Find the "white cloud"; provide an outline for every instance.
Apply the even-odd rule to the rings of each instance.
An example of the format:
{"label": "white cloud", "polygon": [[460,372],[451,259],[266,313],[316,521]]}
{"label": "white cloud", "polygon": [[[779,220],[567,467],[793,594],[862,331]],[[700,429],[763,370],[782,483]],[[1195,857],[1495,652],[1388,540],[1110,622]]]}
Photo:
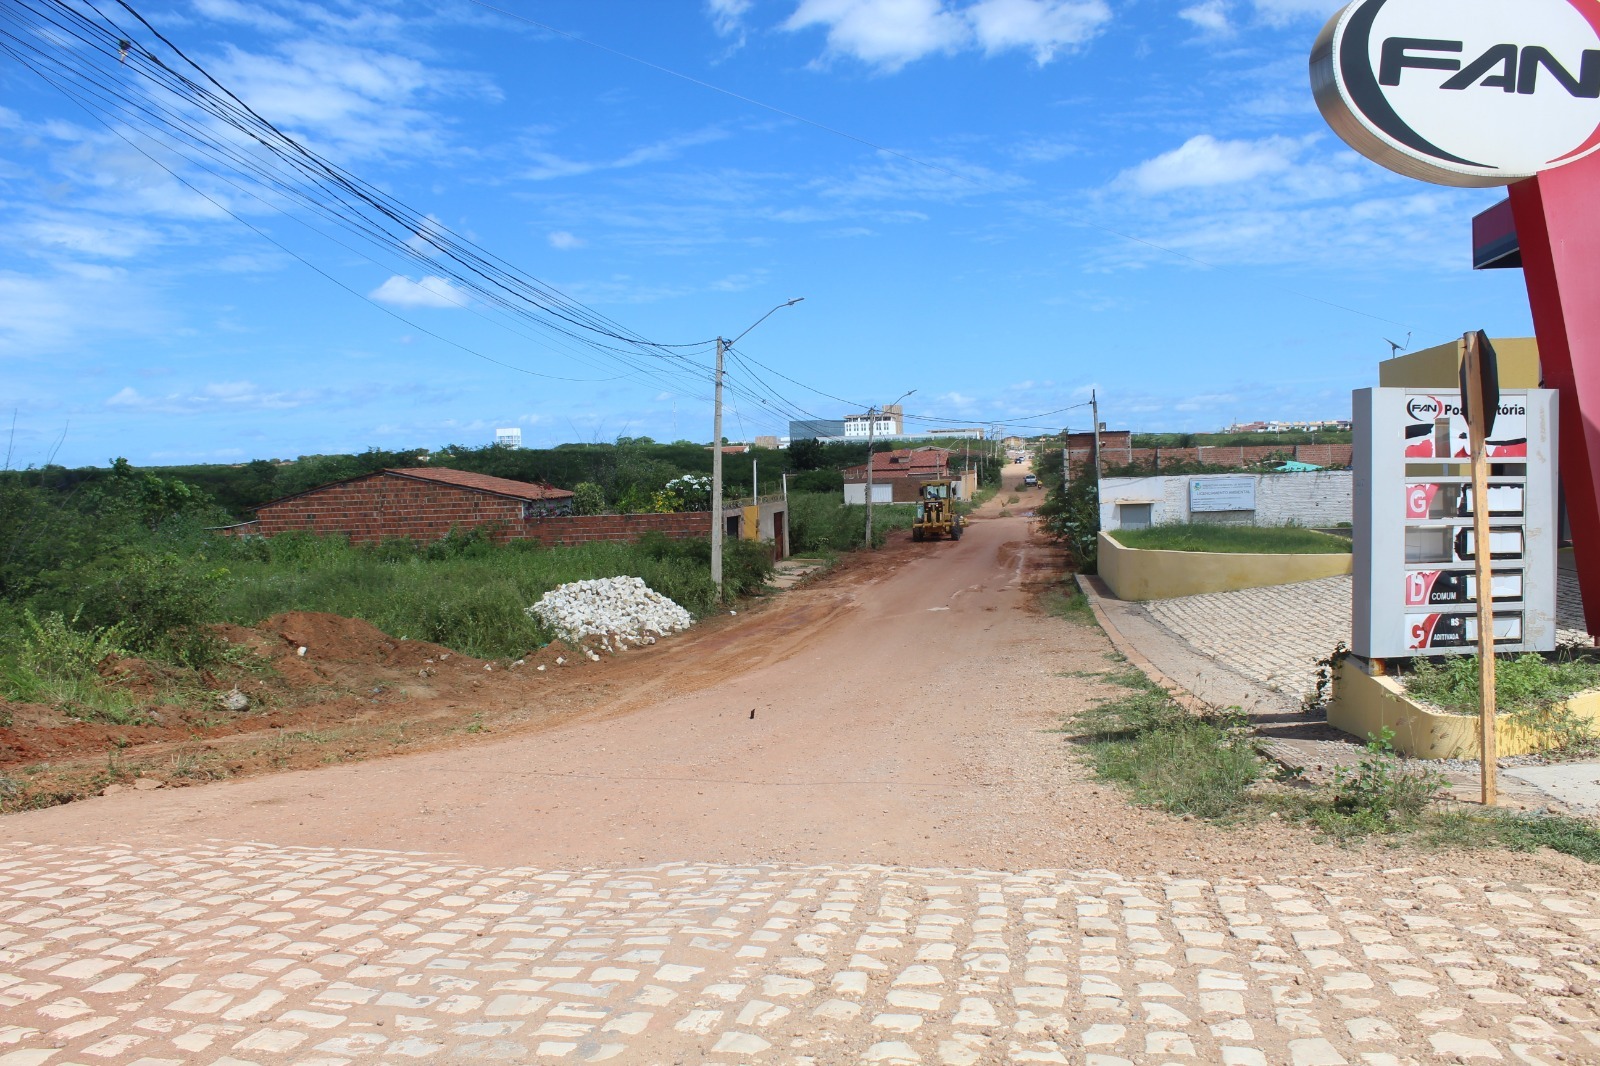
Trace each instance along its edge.
{"label": "white cloud", "polygon": [[1227,185],[1251,180],[1290,169],[1307,142],[1280,137],[1271,137],[1260,140],[1218,140],[1207,133],[1192,138],[1181,146],[1125,171],[1119,180],[1130,183],[1144,193],[1161,193],[1182,188]]}
{"label": "white cloud", "polygon": [[1092,38],[1111,18],[1111,11],[1103,0],[980,0],[964,12],[975,30],[978,42],[988,54],[1015,48],[1031,50],[1037,63],[1042,65],[1050,61],[1058,49],[1075,47]]}
{"label": "white cloud", "polygon": [[792,31],[826,26],[829,54],[848,55],[888,71],[898,70],[909,62],[934,54],[977,48],[990,55],[1012,49],[1030,50],[1041,65],[1051,60],[1058,50],[1079,46],[1094,36],[1112,17],[1106,0],[976,0],[961,7],[943,0],[802,0],[783,27]]}
{"label": "white cloud", "polygon": [[81,218],[65,217],[43,217],[34,219],[19,226],[17,232],[26,246],[101,258],[124,259],[138,255],[160,239],[155,232],[138,224],[100,220],[85,215]]}
{"label": "white cloud", "polygon": [[1226,0],[1204,0],[1179,11],[1179,16],[1188,21],[1204,32],[1221,35],[1231,33],[1232,29],[1228,14],[1228,6]]}
{"label": "white cloud", "polygon": [[393,275],[369,294],[372,299],[395,306],[408,307],[463,308],[469,304],[468,296],[446,279],[431,275],[423,277],[420,281],[414,281],[399,275]]}
{"label": "white cloud", "polygon": [[787,30],[798,30],[825,25],[829,52],[852,56],[891,71],[934,52],[952,53],[968,43],[971,31],[966,21],[946,9],[942,0],[803,0],[784,25]]}
{"label": "white cloud", "polygon": [[558,250],[572,250],[586,246],[586,241],[567,231],[557,231],[549,234],[547,239],[550,246]]}
{"label": "white cloud", "polygon": [[276,389],[264,387],[252,381],[207,382],[161,395],[149,395],[127,385],[105,400],[105,406],[120,411],[144,413],[187,414],[208,414],[220,411],[282,411],[312,406],[354,401],[369,397],[378,387]]}
{"label": "white cloud", "polygon": [[715,30],[720,36],[734,38],[741,44],[744,38],[744,17],[752,6],[753,0],[707,0],[706,8]]}
{"label": "white cloud", "polygon": [[281,43],[273,54],[256,54],[230,45],[221,59],[211,64],[220,80],[269,120],[298,136],[329,145],[345,156],[366,157],[394,154],[429,155],[441,150],[442,135],[440,121],[421,106],[434,98],[466,92],[492,98],[496,92],[475,78],[432,67],[408,56],[324,40],[298,40]]}
{"label": "white cloud", "polygon": [[1303,18],[1313,18],[1325,20],[1333,15],[1341,6],[1340,0],[1254,0],[1255,11],[1267,22],[1280,25]]}
{"label": "white cloud", "polygon": [[236,0],[193,0],[193,7],[203,16],[219,21],[239,23],[270,32],[287,32],[293,29],[293,23],[259,5],[241,3]]}
{"label": "white cloud", "polygon": [[631,150],[611,160],[591,161],[571,160],[536,147],[528,152],[534,167],[522,172],[519,177],[529,180],[545,180],[580,176],[598,171],[626,169],[646,164],[669,161],[681,155],[684,150],[723,140],[729,136],[727,131],[719,127],[708,127],[693,132],[663,139]]}

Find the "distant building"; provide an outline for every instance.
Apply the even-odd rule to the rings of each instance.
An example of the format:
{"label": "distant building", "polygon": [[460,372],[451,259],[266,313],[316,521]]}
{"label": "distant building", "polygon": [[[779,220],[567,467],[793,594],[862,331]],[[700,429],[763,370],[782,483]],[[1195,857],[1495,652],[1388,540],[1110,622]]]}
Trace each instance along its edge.
{"label": "distant building", "polygon": [[822,440],[841,439],[845,437],[845,422],[841,419],[815,419],[811,420],[796,420],[789,423],[789,440],[818,439]]}
{"label": "distant building", "polygon": [[508,448],[522,448],[522,430],[517,427],[497,429],[495,433],[495,445]]}
{"label": "distant building", "polygon": [[897,403],[869,413],[846,415],[844,419],[844,437],[851,439],[865,439],[870,436],[877,438],[896,436],[903,433],[903,408]]}
{"label": "distant building", "polygon": [[960,428],[937,428],[919,432],[899,434],[899,436],[911,438],[956,439],[981,440],[985,439],[985,430],[981,427],[962,427]]}
{"label": "distant building", "polygon": [[776,450],[782,446],[780,438],[774,435],[759,435],[754,438],[754,446],[758,448]]}
{"label": "distant building", "polygon": [[1222,432],[1229,433],[1323,432],[1332,431],[1349,431],[1352,427],[1351,420],[1296,421],[1280,421],[1276,420],[1234,424]]}

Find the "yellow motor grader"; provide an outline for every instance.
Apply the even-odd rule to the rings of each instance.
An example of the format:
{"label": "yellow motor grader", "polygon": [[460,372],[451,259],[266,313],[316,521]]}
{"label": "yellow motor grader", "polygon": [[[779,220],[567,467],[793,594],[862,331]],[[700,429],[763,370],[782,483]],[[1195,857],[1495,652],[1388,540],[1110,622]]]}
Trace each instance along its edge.
{"label": "yellow motor grader", "polygon": [[948,480],[934,480],[923,483],[920,487],[912,533],[914,542],[946,536],[958,541],[963,533],[964,523],[962,517],[954,511],[955,493],[955,482]]}

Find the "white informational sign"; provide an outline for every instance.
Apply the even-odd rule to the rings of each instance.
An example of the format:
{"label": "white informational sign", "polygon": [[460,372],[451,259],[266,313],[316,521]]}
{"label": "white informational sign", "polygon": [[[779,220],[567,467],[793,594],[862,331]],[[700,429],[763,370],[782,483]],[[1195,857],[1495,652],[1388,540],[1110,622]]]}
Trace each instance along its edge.
{"label": "white informational sign", "polygon": [[1355,150],[1397,173],[1439,184],[1470,187],[1505,185],[1582,158],[1600,147],[1600,6],[1593,0],[1355,0],[1328,21],[1311,53],[1311,83],[1317,103],[1328,124]]}
{"label": "white informational sign", "polygon": [[1252,477],[1219,477],[1215,478],[1194,478],[1189,481],[1189,512],[1211,512],[1254,511],[1256,507],[1256,480]]}
{"label": "white informational sign", "polygon": [[[1474,527],[1475,504],[1458,393],[1381,388],[1355,392],[1354,503],[1354,586],[1352,651],[1365,659],[1473,653],[1476,645],[1479,590],[1474,568],[1478,548]],[[1556,405],[1554,393],[1546,390],[1505,390],[1490,439],[1491,466],[1486,497],[1491,519],[1489,539],[1496,638],[1501,651],[1550,651],[1555,649]]]}

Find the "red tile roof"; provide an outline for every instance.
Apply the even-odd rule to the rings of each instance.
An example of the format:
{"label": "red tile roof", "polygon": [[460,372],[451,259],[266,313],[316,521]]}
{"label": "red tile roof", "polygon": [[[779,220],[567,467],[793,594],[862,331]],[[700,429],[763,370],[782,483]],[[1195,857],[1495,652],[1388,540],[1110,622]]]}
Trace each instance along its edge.
{"label": "red tile roof", "polygon": [[431,481],[512,498],[527,500],[564,499],[575,495],[570,491],[538,483],[524,482],[454,469],[429,467],[423,468],[387,469],[384,473],[426,481]]}
{"label": "red tile roof", "polygon": [[[950,450],[937,448],[920,448],[916,449],[898,449],[872,455],[874,477],[939,477],[948,475]],[[861,464],[844,470],[845,480],[864,480],[866,476],[866,464]]]}

